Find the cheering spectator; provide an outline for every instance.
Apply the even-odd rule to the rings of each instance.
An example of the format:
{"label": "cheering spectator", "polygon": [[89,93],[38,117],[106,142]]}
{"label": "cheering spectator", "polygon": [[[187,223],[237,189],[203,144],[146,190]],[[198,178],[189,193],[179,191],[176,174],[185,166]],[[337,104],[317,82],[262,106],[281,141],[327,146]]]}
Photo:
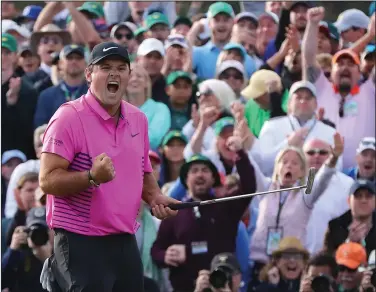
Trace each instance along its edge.
{"label": "cheering spectator", "polygon": [[148,33],[151,38],[154,38],[160,40],[161,42],[165,42],[170,33],[170,24],[169,24],[167,16],[163,14],[158,12],[153,12],[155,13],[149,14],[145,20],[145,25],[148,30]]}
{"label": "cheering spectator", "polygon": [[265,11],[274,13],[275,14],[278,16],[280,15],[282,8],[282,2],[278,1],[266,1],[265,6]]}
{"label": "cheering spectator", "polygon": [[352,168],[345,170],[346,174],[355,180],[360,179],[364,179],[369,180],[372,182],[376,182],[376,145],[375,147],[376,142],[374,137],[366,137],[361,140],[356,151],[356,166]]}
{"label": "cheering spectator", "polygon": [[359,291],[358,288],[360,285],[362,278],[362,273],[358,271],[358,268],[366,264],[367,260],[366,252],[364,248],[361,244],[352,242],[348,242],[340,245],[336,252],[336,260],[338,267],[338,282],[340,286],[341,291],[348,292]]}
{"label": "cheering spectator", "polygon": [[164,46],[162,42],[154,38],[148,38],[143,41],[138,48],[136,62],[139,64],[147,71],[152,83],[152,97],[155,101],[164,103],[168,105],[168,97],[165,91],[166,83],[164,76],[162,74],[162,69],[164,64],[165,52]]}
{"label": "cheering spectator", "polygon": [[131,104],[140,108],[141,111],[144,112],[148,120],[148,131],[150,144],[150,148],[153,150],[157,149],[161,143],[163,138],[170,128],[171,126],[171,114],[167,106],[161,102],[157,102],[151,98],[151,81],[147,71],[139,64],[133,63],[131,67],[132,73],[127,87],[126,100]]}
{"label": "cheering spectator", "polygon": [[193,82],[191,74],[187,72],[181,71],[176,71],[171,73],[167,76],[166,83],[166,92],[169,97],[169,107],[171,114],[171,129],[177,130],[181,131],[186,123],[190,120],[191,112],[191,107],[189,103],[193,90]]}
{"label": "cheering spectator", "polygon": [[[307,226],[306,246],[311,254],[315,254],[323,248],[323,240],[329,221],[345,213],[349,209],[348,200],[348,195],[353,184],[355,181],[336,169],[335,172],[325,188],[324,192],[320,197],[314,206],[309,220]],[[307,159],[308,167],[318,169],[327,167],[324,163],[327,161],[331,152],[331,148],[329,144],[319,139],[308,140],[303,146],[303,150]]]}
{"label": "cheering spectator", "polygon": [[192,21],[187,17],[179,16],[173,24],[171,32],[172,35],[177,34],[178,34],[182,35],[186,37],[189,31],[192,26]]}
{"label": "cheering spectator", "polygon": [[131,61],[133,62],[136,56],[135,57],[137,50],[137,43],[135,39],[135,35],[134,34],[137,29],[136,25],[130,22],[123,22],[113,26],[110,33],[110,36],[113,42],[125,46],[130,54]]}
{"label": "cheering spectator", "polygon": [[[332,60],[333,64],[331,75],[333,83],[327,79],[316,63],[318,31],[319,22],[323,20],[325,9],[322,7],[310,9],[308,13],[309,20],[302,44],[303,70],[305,79],[315,84],[317,91],[317,100],[318,106],[325,109],[325,117],[334,123],[340,134],[344,136],[346,142],[344,154],[344,168],[354,167],[355,163],[354,154],[358,144],[363,137],[370,136],[374,136],[375,130],[375,105],[375,84],[373,78],[368,79],[365,83],[358,85],[360,78],[360,72],[359,68],[360,62],[358,55],[351,50],[344,50],[340,51],[334,55]],[[375,35],[375,18],[373,18],[373,23],[369,23],[369,34]]]}
{"label": "cheering spectator", "polygon": [[325,53],[330,54],[334,54],[337,52],[339,39],[339,34],[337,29],[333,24],[326,21],[321,21],[319,24],[318,45],[318,54]]}
{"label": "cheering spectator", "polygon": [[280,242],[278,248],[273,253],[270,261],[263,269],[260,274],[261,285],[257,287],[256,292],[271,292],[276,291],[292,292],[299,291],[301,277],[306,263],[309,257],[309,253],[298,239],[294,237],[284,237]]}
{"label": "cheering spectator", "polygon": [[245,70],[244,66],[241,62],[234,60],[228,60],[220,63],[217,67],[217,71],[216,76],[218,80],[222,80],[226,82],[232,89],[236,95],[237,98],[240,102],[245,103],[245,99],[241,96],[241,92],[244,88],[247,83],[247,79]]}
{"label": "cheering spectator", "polygon": [[15,38],[8,34],[2,34],[2,40],[1,44],[2,48],[2,84],[1,97],[2,135],[2,153],[7,150],[18,149],[24,153],[29,159],[35,157],[35,153],[33,147],[33,128],[32,123],[37,101],[37,92],[27,80],[27,78],[15,77],[15,67],[17,55],[17,42]]}
{"label": "cheering spectator", "polygon": [[[315,114],[317,107],[317,94],[315,86],[311,83],[306,81],[298,81],[292,86],[289,92],[289,99],[288,104],[289,112],[288,116],[276,118],[265,122],[261,130],[258,141],[260,149],[262,149],[263,165],[261,166],[265,175],[271,175],[273,168],[273,162],[278,152],[284,147],[288,145],[300,148],[305,143],[306,139],[319,138],[333,146],[334,144],[333,136],[336,130],[316,119]],[[341,163],[338,167],[341,169]]]}
{"label": "cheering spectator", "polygon": [[87,92],[88,88],[84,75],[86,64],[84,57],[84,48],[73,44],[64,47],[60,53],[59,64],[62,74],[62,80],[60,84],[49,88],[42,92],[39,97],[35,115],[34,118],[34,123],[35,129],[41,125],[48,123],[50,119],[58,108],[64,103],[78,98],[82,95]]}
{"label": "cheering spectator", "polygon": [[258,19],[256,15],[251,12],[242,12],[238,14],[237,14],[234,19],[234,29],[238,31],[241,29],[252,31],[256,30],[258,26]]}
{"label": "cheering spectator", "polygon": [[376,205],[376,187],[372,182],[364,180],[357,180],[351,188],[349,200],[350,210],[342,215],[330,221],[328,227],[324,242],[324,249],[333,254],[341,244],[348,240],[360,243],[365,247],[368,255],[369,253],[376,248],[376,215],[375,211]]}
{"label": "cheering spectator", "polygon": [[264,12],[266,13],[262,13],[258,19],[258,26],[256,32],[256,46],[257,52],[259,56],[264,56],[266,48],[270,41],[276,36],[278,29],[279,20],[278,16],[271,12]]}
{"label": "cheering spectator", "polygon": [[376,46],[371,44],[372,45],[367,45],[364,51],[361,56],[361,71],[364,78],[366,81],[371,75],[372,70],[375,66],[376,54]]}
{"label": "cheering spectator", "polygon": [[[230,40],[234,21],[233,19],[235,15],[233,9],[230,4],[222,2],[216,2],[209,7],[208,14],[209,25],[211,30],[211,40],[203,46],[193,48],[193,70],[199,79],[207,79],[215,77],[215,71],[217,59],[220,53],[224,48],[224,47]],[[252,59],[247,54],[245,57],[245,67],[249,77],[255,70],[255,65]],[[199,30],[203,30],[202,26]]]}

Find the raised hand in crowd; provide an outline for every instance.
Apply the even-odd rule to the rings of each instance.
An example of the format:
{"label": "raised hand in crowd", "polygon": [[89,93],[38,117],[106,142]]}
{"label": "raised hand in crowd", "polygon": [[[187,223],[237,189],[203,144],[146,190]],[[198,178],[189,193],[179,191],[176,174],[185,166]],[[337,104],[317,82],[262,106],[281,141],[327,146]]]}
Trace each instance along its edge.
{"label": "raised hand in crowd", "polygon": [[300,148],[302,147],[309,132],[309,129],[303,127],[290,134],[288,137],[288,145],[290,146],[294,146]]}
{"label": "raised hand in crowd", "polygon": [[[376,27],[375,29],[376,23],[375,19],[376,17],[376,13],[373,13],[373,14],[370,19],[370,24],[369,22],[367,33],[374,38],[376,37]],[[374,39],[373,40],[374,42]]]}
{"label": "raised hand in crowd", "polygon": [[274,285],[278,285],[278,284],[280,281],[280,274],[278,268],[275,266],[274,266],[267,272],[268,280],[269,282]]}
{"label": "raised hand in crowd", "polygon": [[196,104],[193,104],[191,110],[191,118],[193,122],[193,127],[196,128],[197,128],[198,125],[200,121],[200,115]]}
{"label": "raised hand in crowd", "polygon": [[20,226],[16,227],[13,234],[12,239],[10,246],[11,249],[14,250],[19,250],[22,246],[27,244],[27,235],[24,231],[26,227],[24,226]]}
{"label": "raised hand in crowd", "polygon": [[315,24],[319,24],[320,21],[324,20],[325,12],[325,8],[323,7],[313,7],[315,8],[310,8],[307,12],[307,18],[310,22]]}
{"label": "raised hand in crowd", "polygon": [[374,286],[373,285],[371,281],[372,274],[376,271],[372,270],[366,270],[368,271],[364,271],[362,276],[362,280],[360,285],[359,292],[370,292],[370,291],[374,292],[376,291],[376,287]]}
{"label": "raised hand in crowd", "polygon": [[199,272],[198,277],[196,281],[196,284],[194,292],[200,292],[204,290],[205,289],[209,289],[210,287],[209,276],[210,278],[210,271],[206,270],[202,270],[200,271]]}
{"label": "raised hand in crowd", "polygon": [[21,78],[19,77],[15,77],[17,78],[10,78],[9,83],[9,89],[6,95],[7,99],[7,103],[10,105],[14,105],[17,103],[19,94],[21,87]]}
{"label": "raised hand in crowd", "polygon": [[172,266],[176,267],[185,262],[186,260],[185,245],[179,245],[175,244],[168,247],[165,254],[165,259],[164,259],[166,264]]}
{"label": "raised hand in crowd", "polygon": [[344,148],[344,139],[337,131],[334,136],[334,147],[331,147],[332,152],[333,156],[337,158],[341,156],[343,154]]}
{"label": "raised hand in crowd", "polygon": [[200,117],[199,125],[206,129],[208,127],[215,121],[216,121],[220,113],[219,112],[216,106],[210,106],[208,107],[200,108],[200,109],[199,113]]}
{"label": "raised hand in crowd", "polygon": [[317,115],[316,116],[317,120],[322,121],[324,119],[325,113],[325,109],[321,107],[318,109]]}
{"label": "raised hand in crowd", "polygon": [[299,34],[298,30],[295,25],[291,24],[290,24],[288,28],[286,28],[286,39],[288,40],[290,47],[293,50],[291,51],[298,52],[300,49],[300,41]]}
{"label": "raised hand in crowd", "polygon": [[359,243],[363,240],[364,240],[372,226],[372,222],[364,222],[360,221],[355,218],[353,218],[352,222],[349,227],[349,230],[348,239],[353,242],[357,242]]}

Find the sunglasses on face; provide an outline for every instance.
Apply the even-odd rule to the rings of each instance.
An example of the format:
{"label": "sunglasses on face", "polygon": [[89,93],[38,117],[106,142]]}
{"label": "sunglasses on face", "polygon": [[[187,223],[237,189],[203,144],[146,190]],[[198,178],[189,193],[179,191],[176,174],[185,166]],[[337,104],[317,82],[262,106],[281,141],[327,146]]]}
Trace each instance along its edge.
{"label": "sunglasses on face", "polygon": [[58,44],[62,43],[62,39],[60,37],[56,36],[45,36],[41,38],[40,43],[45,44],[47,44],[51,42],[56,45],[57,44]]}
{"label": "sunglasses on face", "polygon": [[243,77],[241,73],[239,73],[231,74],[227,72],[223,72],[220,76],[220,79],[228,79],[232,78],[236,80],[243,80]]}
{"label": "sunglasses on face", "polygon": [[338,267],[338,271],[340,272],[344,272],[346,271],[350,273],[354,273],[357,272],[357,269],[353,269],[349,268],[348,267],[343,265],[339,265]]}
{"label": "sunglasses on face", "polygon": [[283,253],[281,256],[282,259],[288,260],[292,259],[293,260],[301,260],[303,259],[303,255],[299,253]]}
{"label": "sunglasses on face", "polygon": [[127,38],[125,39],[130,40],[134,38],[133,34],[132,33],[120,34],[122,33],[117,33],[116,32],[115,37],[117,40],[121,40],[123,38]]}
{"label": "sunglasses on face", "polygon": [[329,151],[322,149],[312,149],[305,152],[310,156],[314,156],[312,155],[318,154],[323,156],[324,155],[328,155],[329,153]]}

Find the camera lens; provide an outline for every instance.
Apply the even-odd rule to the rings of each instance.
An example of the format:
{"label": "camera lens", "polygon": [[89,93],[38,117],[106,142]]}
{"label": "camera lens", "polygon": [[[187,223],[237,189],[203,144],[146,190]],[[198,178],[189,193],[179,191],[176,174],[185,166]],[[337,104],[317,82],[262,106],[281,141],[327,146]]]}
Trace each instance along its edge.
{"label": "camera lens", "polygon": [[230,276],[223,268],[218,268],[211,273],[209,279],[210,284],[216,289],[224,288],[227,282],[229,282],[230,278],[231,274]]}
{"label": "camera lens", "polygon": [[48,231],[47,227],[39,225],[35,225],[30,227],[29,236],[32,242],[37,246],[41,246],[46,244],[49,239]]}
{"label": "camera lens", "polygon": [[319,275],[312,280],[311,287],[314,292],[321,292],[330,291],[331,282],[330,281],[328,277],[324,275]]}

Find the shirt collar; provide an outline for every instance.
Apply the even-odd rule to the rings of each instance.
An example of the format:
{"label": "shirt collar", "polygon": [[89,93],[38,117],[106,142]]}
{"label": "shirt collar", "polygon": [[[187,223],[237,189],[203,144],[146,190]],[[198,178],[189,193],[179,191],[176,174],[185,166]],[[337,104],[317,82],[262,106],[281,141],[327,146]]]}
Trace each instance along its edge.
{"label": "shirt collar", "polygon": [[[350,94],[353,95],[353,96],[358,94],[360,90],[360,89],[359,85],[356,85],[351,89]],[[339,88],[335,85],[333,83],[333,88],[334,92],[338,94],[339,92]]]}
{"label": "shirt collar", "polygon": [[44,63],[41,63],[40,68],[42,70],[50,76],[51,76],[51,71],[52,71],[51,67]]}
{"label": "shirt collar", "polygon": [[216,47],[214,43],[212,41],[208,41],[205,45],[205,47],[206,47],[211,51],[216,50],[220,50],[220,49]]}
{"label": "shirt collar", "polygon": [[[91,91],[90,88],[85,96],[85,99],[88,104],[92,110],[98,114],[104,120],[108,120],[112,118],[112,116],[102,107],[97,99]],[[124,101],[122,101],[120,107],[120,118],[123,119],[124,119],[125,110],[126,110]]]}
{"label": "shirt collar", "polygon": [[300,124],[298,120],[295,116],[291,115],[289,115],[290,121],[292,122],[295,129],[298,129],[302,127],[305,127],[309,129],[313,126],[316,121],[316,118],[314,117],[307,121],[304,125],[300,126]]}

